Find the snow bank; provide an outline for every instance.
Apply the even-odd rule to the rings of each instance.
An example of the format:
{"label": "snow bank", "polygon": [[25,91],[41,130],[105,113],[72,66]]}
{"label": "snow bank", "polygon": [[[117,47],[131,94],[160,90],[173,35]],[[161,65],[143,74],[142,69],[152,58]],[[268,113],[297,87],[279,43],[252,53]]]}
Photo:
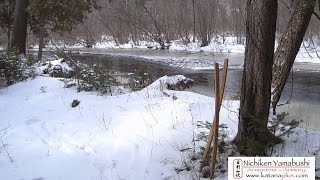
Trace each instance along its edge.
{"label": "snow bank", "polygon": [[[219,53],[245,54],[245,44],[237,44],[237,38],[232,36],[228,36],[224,37],[224,41],[222,36],[217,36],[213,38],[212,37],[211,42],[208,46],[204,47],[200,47],[201,43],[198,39],[196,42],[185,43],[182,39],[175,40],[170,43],[170,50],[173,51],[201,52]],[[109,36],[102,36],[101,41],[97,42],[93,47],[94,48],[103,49],[107,48],[118,49],[146,49],[149,47],[160,48],[157,42],[139,41],[136,45],[134,42],[130,41],[124,44],[118,45],[114,42],[113,38]],[[296,59],[296,62],[315,63],[320,63],[319,50],[320,47],[308,47],[306,48],[302,45]],[[83,48],[83,44],[65,45],[63,41],[58,41],[53,44],[51,43],[48,44],[47,49],[54,49],[57,47],[61,48],[76,49]],[[38,45],[32,46],[36,51],[38,49]],[[319,43],[316,39],[315,42]],[[279,44],[276,42],[276,46]],[[1,46],[0,50],[2,50]]]}
{"label": "snow bank", "polygon": [[208,46],[204,47],[200,47],[201,43],[199,42],[192,42],[187,44],[183,44],[181,40],[179,40],[173,41],[172,45],[170,46],[170,50],[180,50],[195,52],[203,51],[207,52],[218,53],[237,53],[244,54],[245,50],[245,45],[236,43],[236,38],[234,37],[225,37],[224,43],[222,37],[218,36],[220,37],[214,38],[212,39],[210,44]]}
{"label": "snow bank", "polygon": [[[160,86],[164,83],[172,83],[185,77],[181,76],[174,77],[164,77],[152,84],[144,90],[125,95],[104,97],[98,96],[94,93],[77,93],[71,89],[64,89],[62,82],[57,79],[46,77],[37,77],[36,79],[16,84],[0,91],[0,114],[1,118],[0,125],[1,132],[0,136],[14,162],[10,162],[8,155],[1,150],[0,157],[0,179],[26,179],[43,178],[47,180],[66,179],[79,179],[154,179],[177,178],[181,176],[174,169],[182,165],[185,160],[190,156],[191,150],[183,153],[179,151],[186,148],[199,149],[199,144],[192,145],[194,134],[200,133],[196,122],[212,121],[213,115],[214,99],[189,92],[168,91]],[[229,119],[236,119],[236,115],[223,108],[221,120],[230,125],[230,137],[234,136],[236,122]],[[81,102],[76,108],[71,108],[71,103],[75,98]],[[237,102],[228,102],[229,107],[235,110],[238,106]],[[207,131],[205,128],[200,131]]]}
{"label": "snow bank", "polygon": [[[119,96],[97,96],[96,93],[82,92],[78,93],[71,89],[63,89],[64,83],[57,78],[40,77],[13,85],[0,91],[0,138],[2,145],[0,149],[0,179],[10,180],[19,179],[43,179],[50,180],[63,179],[92,180],[105,179],[125,179],[129,180],[146,179],[198,179],[198,173],[193,171],[176,172],[175,168],[183,166],[194,153],[199,151],[200,147],[204,145],[204,141],[197,141],[198,135],[208,133],[209,129],[198,126],[212,121],[214,113],[214,99],[209,97],[189,92],[167,90],[165,85],[182,80],[186,77],[180,75],[171,77],[166,76],[159,79],[143,90]],[[275,147],[273,155],[278,156],[316,156],[318,167],[319,163],[320,133],[298,129],[291,135],[287,135],[285,144]],[[224,101],[220,115],[220,123],[225,125],[224,132],[227,136],[226,142],[236,137],[238,116],[237,110],[239,106],[239,101]],[[81,103],[75,108],[71,108],[71,102],[76,99]],[[220,174],[218,179],[226,179],[225,175]]]}
{"label": "snow bank", "polygon": [[320,52],[320,48],[316,49],[310,49],[300,48],[300,50],[296,57],[295,62],[306,63],[320,63],[320,53],[317,52]]}

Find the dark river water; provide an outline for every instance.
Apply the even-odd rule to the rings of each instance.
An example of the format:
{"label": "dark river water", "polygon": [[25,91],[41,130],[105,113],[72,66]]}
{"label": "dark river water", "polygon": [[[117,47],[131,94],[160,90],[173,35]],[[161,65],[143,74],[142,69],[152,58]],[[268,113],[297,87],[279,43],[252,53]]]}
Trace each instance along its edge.
{"label": "dark river water", "polygon": [[[286,105],[278,107],[277,113],[285,112],[289,112],[288,120],[296,119],[297,120],[303,120],[304,122],[301,126],[305,128],[316,130],[320,130],[320,121],[319,123],[320,115],[320,72],[316,72],[312,70],[294,70],[290,76],[283,92],[280,104],[290,100],[290,103]],[[103,62],[108,62],[108,66],[123,73],[134,73],[140,69],[143,68],[152,78],[154,80],[165,75],[176,75],[181,74],[187,77],[195,80],[195,85],[187,91],[189,91],[208,96],[213,96],[214,71],[210,70],[194,70],[179,68],[174,68],[163,64],[148,62],[146,60],[137,58],[98,54],[71,54],[72,58],[86,64],[91,65]],[[239,99],[242,74],[243,69],[229,69],[227,77],[224,99]],[[243,58],[243,55],[239,55],[238,59]],[[305,63],[303,66],[306,67]],[[309,68],[313,69],[314,67]]]}

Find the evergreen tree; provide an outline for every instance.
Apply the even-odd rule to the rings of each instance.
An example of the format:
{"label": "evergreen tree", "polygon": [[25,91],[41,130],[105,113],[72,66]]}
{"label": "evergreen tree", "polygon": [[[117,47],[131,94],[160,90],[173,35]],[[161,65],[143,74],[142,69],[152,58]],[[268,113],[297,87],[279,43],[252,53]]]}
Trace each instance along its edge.
{"label": "evergreen tree", "polygon": [[6,31],[7,32],[7,36],[8,44],[7,46],[9,49],[10,45],[11,37],[11,33],[13,25],[13,19],[15,4],[15,0],[0,0],[0,27]]}
{"label": "evergreen tree", "polygon": [[11,46],[11,51],[13,51],[18,54],[25,54],[26,52],[26,47],[27,27],[27,17],[28,15],[26,10],[29,2],[28,0],[16,0],[16,2],[14,14],[14,19],[13,30]]}
{"label": "evergreen tree", "polygon": [[[95,0],[89,0],[85,1],[81,0],[45,0],[47,1],[39,0],[29,0],[29,2],[26,0],[17,0],[17,2],[28,2],[28,4],[25,13],[28,13],[28,18],[25,18],[17,13],[15,21],[19,21],[21,24],[15,24],[17,27],[20,26],[28,21],[30,28],[34,33],[38,35],[39,39],[39,60],[41,60],[41,56],[43,44],[43,39],[49,31],[58,32],[63,33],[61,32],[70,31],[74,25],[81,22],[86,16],[93,8],[98,8]],[[23,7],[16,6],[16,10],[19,9],[18,13],[22,11]],[[25,32],[26,34],[26,28],[15,28]],[[26,52],[22,50],[18,50],[19,54]],[[14,41],[11,47],[17,47]],[[26,39],[26,37],[19,36],[21,41],[21,39]],[[24,44],[24,50],[25,48],[25,40],[24,43],[21,42],[20,45]],[[19,35],[14,32],[13,37]],[[23,49],[23,46],[19,48],[16,49]]]}

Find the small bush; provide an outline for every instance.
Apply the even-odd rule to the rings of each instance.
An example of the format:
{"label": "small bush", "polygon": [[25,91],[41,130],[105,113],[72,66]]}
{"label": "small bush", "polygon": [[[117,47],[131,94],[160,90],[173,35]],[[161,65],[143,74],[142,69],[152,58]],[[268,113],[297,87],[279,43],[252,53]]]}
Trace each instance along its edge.
{"label": "small bush", "polygon": [[17,56],[11,53],[1,53],[0,56],[0,85],[1,85],[5,84],[9,86],[16,82],[22,81],[26,79],[31,75],[33,71],[29,68],[28,67],[26,63],[27,61],[22,57]]}
{"label": "small bush", "polygon": [[102,94],[110,93],[112,96],[112,87],[115,86],[119,85],[119,84],[116,79],[115,71],[111,69],[108,63],[106,62],[101,62],[103,63],[97,65],[95,64],[91,67],[85,64],[78,62],[77,61],[77,65],[72,67],[75,71],[69,75],[77,80],[78,80],[78,86],[77,90],[80,91],[98,91]]}

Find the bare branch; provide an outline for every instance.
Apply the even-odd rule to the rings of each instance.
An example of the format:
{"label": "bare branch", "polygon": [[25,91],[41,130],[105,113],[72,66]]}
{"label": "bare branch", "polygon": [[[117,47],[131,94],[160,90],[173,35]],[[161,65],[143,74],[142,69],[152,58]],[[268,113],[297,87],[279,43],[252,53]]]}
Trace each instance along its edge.
{"label": "bare branch", "polygon": [[[1,143],[0,148],[0,150],[4,150],[2,151],[6,152],[7,155],[11,163],[15,162],[14,161],[8,150],[8,144],[6,144],[4,143],[2,134],[0,134],[0,138],[1,142],[0,143]],[[0,131],[0,132],[6,129],[8,128],[6,128],[1,130]]]}
{"label": "bare branch", "polygon": [[279,0],[279,2],[280,2],[287,8],[290,13],[292,12],[290,8],[283,0]]}
{"label": "bare branch", "polygon": [[3,143],[5,142],[1,141],[2,147],[1,145],[0,149],[3,149],[6,153],[11,163],[15,162],[14,161],[9,152],[8,151],[7,146],[9,145],[5,144]]}
{"label": "bare branch", "polygon": [[[315,12],[313,12],[313,16],[314,14],[319,21],[320,19],[320,15]],[[319,0],[319,1],[320,1],[320,0]]]}

